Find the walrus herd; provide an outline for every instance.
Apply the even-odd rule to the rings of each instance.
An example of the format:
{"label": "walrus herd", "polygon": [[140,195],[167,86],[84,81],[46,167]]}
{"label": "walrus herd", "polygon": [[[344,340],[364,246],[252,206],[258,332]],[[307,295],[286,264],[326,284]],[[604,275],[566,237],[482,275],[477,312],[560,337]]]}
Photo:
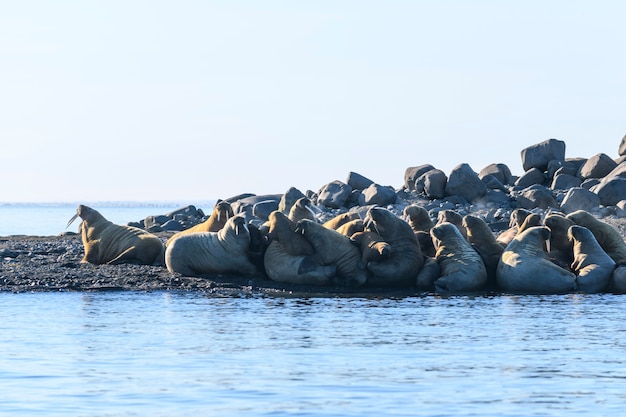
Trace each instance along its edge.
{"label": "walrus herd", "polygon": [[[218,201],[208,219],[163,239],[143,225],[114,225],[92,208],[81,205],[70,222],[79,216],[83,220],[79,228],[85,253],[82,261],[94,264],[129,263],[162,265],[173,275],[208,277],[212,274],[270,278],[278,282],[322,286],[412,288],[443,293],[463,293],[481,291],[546,294],[615,292],[626,293],[626,243],[616,229],[600,218],[611,215],[616,216],[626,207],[626,188],[619,188],[626,179],[626,162],[620,157],[611,163],[605,158],[565,158],[563,142],[552,139],[522,150],[523,176],[515,178],[504,164],[492,164],[477,174],[462,163],[447,177],[430,165],[406,168],[404,187],[398,190],[379,185],[353,172],[345,184],[335,180],[315,193],[309,191],[305,194],[294,188],[283,194],[267,196],[244,195]],[[611,189],[613,205],[603,204],[604,186]],[[558,188],[555,184],[565,184],[564,174],[570,177],[570,188]],[[625,137],[619,151],[626,154]]]}

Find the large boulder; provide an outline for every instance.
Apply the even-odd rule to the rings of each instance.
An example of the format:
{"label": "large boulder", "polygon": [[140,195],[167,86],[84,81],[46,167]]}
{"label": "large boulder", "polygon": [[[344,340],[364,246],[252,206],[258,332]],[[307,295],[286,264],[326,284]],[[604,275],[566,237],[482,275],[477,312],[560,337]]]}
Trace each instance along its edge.
{"label": "large boulder", "polygon": [[478,174],[478,178],[483,179],[487,176],[491,175],[495,177],[498,181],[504,185],[513,185],[514,180],[510,170],[506,164],[498,163],[493,163],[483,168]]}
{"label": "large boulder", "polygon": [[395,203],[397,196],[395,190],[390,186],[382,186],[378,184],[373,183],[362,192],[359,198],[359,205],[364,206],[373,205],[384,206]]}
{"label": "large boulder", "polygon": [[578,187],[582,184],[582,180],[576,176],[568,174],[556,174],[553,180],[550,188],[553,190],[564,190],[569,189],[573,187]]}
{"label": "large boulder", "polygon": [[552,192],[547,187],[539,185],[535,185],[522,190],[517,197],[517,207],[531,210],[535,208],[546,209],[551,208],[558,208],[559,206]]}
{"label": "large boulder", "polygon": [[607,155],[603,153],[600,153],[588,159],[581,167],[578,176],[583,180],[591,178],[603,178],[617,167],[617,163]]}
{"label": "large boulder", "polygon": [[469,202],[472,202],[484,196],[487,191],[486,185],[481,181],[476,172],[473,171],[469,164],[463,163],[456,166],[451,172],[445,188],[445,192],[446,196],[460,196]]}
{"label": "large boulder", "polygon": [[605,206],[614,206],[620,201],[626,199],[626,178],[619,176],[614,176],[616,177],[607,178],[589,189],[591,191],[597,194],[600,199],[601,204]]}
{"label": "large boulder", "polygon": [[283,213],[288,214],[291,208],[295,203],[296,201],[305,196],[300,190],[294,187],[290,187],[281,197],[277,209]]}
{"label": "large boulder", "polygon": [[432,165],[428,164],[418,166],[406,168],[404,176],[404,184],[405,188],[411,191],[415,190],[415,182],[421,175],[430,170],[435,169]]}
{"label": "large boulder", "polygon": [[336,180],[323,186],[318,193],[318,204],[320,204],[330,208],[338,208],[345,207],[346,203],[352,192],[352,187],[340,181]]}
{"label": "large boulder", "polygon": [[349,172],[346,183],[354,190],[364,190],[375,182],[357,173],[353,172]]}
{"label": "large boulder", "polygon": [[445,190],[448,179],[444,172],[438,169],[434,169],[428,171],[418,178],[415,183],[415,191],[422,192],[431,199],[441,199],[445,197]]}
{"label": "large boulder", "polygon": [[600,199],[598,195],[582,187],[575,187],[569,189],[564,198],[561,204],[561,209],[567,214],[580,210],[590,211],[600,206]]}
{"label": "large boulder", "polygon": [[621,156],[626,156],[626,134],[622,139],[619,146],[618,153]]}
{"label": "large boulder", "polygon": [[522,188],[526,188],[533,185],[544,185],[547,179],[545,175],[542,171],[537,168],[531,168],[528,170],[515,181],[515,186]]}
{"label": "large boulder", "polygon": [[536,168],[543,172],[547,170],[549,162],[554,160],[559,161],[565,161],[565,150],[566,146],[564,141],[553,139],[549,139],[543,142],[524,148],[521,152],[521,158],[524,171],[527,171],[532,168]]}

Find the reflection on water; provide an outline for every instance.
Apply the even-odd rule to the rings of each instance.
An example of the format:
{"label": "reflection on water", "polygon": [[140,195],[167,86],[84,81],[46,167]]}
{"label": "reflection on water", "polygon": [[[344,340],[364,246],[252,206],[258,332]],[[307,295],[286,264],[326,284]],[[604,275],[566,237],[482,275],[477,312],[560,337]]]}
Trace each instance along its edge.
{"label": "reflection on water", "polygon": [[412,297],[396,299],[338,298],[211,298],[201,294],[120,292],[116,293],[0,294],[0,352],[0,388],[3,392],[2,411],[12,415],[193,415],[381,415],[549,415],[564,414],[597,415],[619,414],[626,399],[626,366],[623,358],[626,351],[626,323],[622,296],[600,295],[464,297]]}

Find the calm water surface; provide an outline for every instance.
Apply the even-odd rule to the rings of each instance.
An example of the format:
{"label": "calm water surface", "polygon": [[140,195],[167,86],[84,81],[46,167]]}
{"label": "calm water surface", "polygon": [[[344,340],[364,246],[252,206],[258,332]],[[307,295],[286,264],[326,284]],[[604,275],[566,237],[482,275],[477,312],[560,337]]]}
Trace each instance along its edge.
{"label": "calm water surface", "polygon": [[396,299],[336,298],[280,298],[264,296],[233,298],[171,292],[152,293],[116,292],[108,293],[64,293],[0,294],[0,393],[0,414],[13,415],[185,416],[190,415],[335,415],[339,416],[398,415],[526,416],[531,415],[620,415],[626,402],[626,297],[611,295],[456,297],[418,296]]}

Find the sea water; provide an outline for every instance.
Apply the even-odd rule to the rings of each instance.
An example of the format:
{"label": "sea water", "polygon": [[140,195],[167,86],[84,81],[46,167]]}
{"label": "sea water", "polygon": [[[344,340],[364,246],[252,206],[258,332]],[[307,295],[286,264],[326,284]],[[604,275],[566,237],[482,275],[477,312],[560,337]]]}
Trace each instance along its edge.
{"label": "sea water", "polygon": [[[405,297],[304,297],[249,294],[228,297],[192,292],[115,292],[71,293],[0,293],[0,415],[21,416],[187,416],[191,415],[332,416],[394,415],[463,416],[587,416],[620,415],[626,402],[626,296],[609,294],[546,296],[456,296],[416,295]],[[22,234],[50,235],[60,232],[75,211],[75,207],[22,209],[9,225],[3,222],[1,235]],[[139,220],[147,215],[167,212],[171,207],[122,208],[118,223]],[[37,210],[46,210],[50,224],[30,232],[27,228]],[[113,217],[104,207],[103,215]],[[0,216],[8,211],[0,206]]]}
{"label": "sea water", "polygon": [[255,296],[219,297],[198,293],[158,292],[113,292],[105,293],[66,293],[0,294],[0,414],[15,416],[45,415],[144,416],[249,416],[324,415],[328,416],[399,415],[458,416],[621,415],[626,399],[626,315],[623,296],[607,295],[438,297],[433,295],[396,298],[318,297],[314,298]]}

